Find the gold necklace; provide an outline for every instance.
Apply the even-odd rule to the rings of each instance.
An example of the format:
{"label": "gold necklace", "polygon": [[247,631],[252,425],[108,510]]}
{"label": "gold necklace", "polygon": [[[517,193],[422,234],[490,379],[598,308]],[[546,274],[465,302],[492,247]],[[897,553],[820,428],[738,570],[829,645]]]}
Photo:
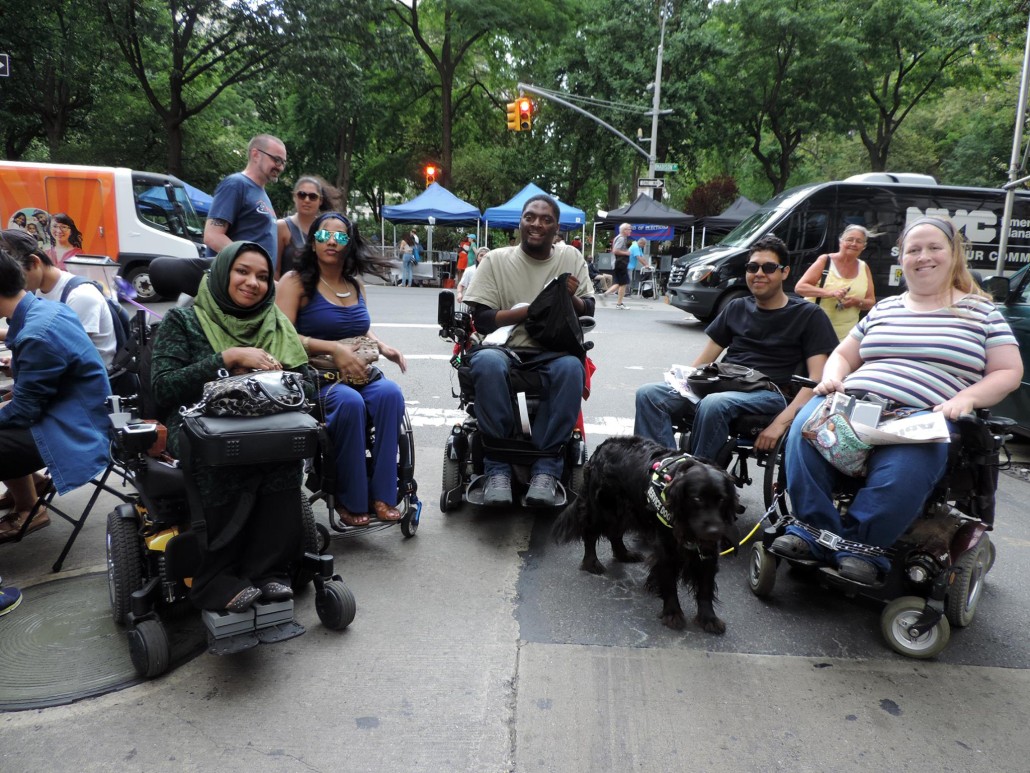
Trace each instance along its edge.
{"label": "gold necklace", "polygon": [[337,299],[342,299],[350,297],[352,293],[351,291],[343,292],[344,293],[338,292],[322,277],[320,277],[320,281],[328,287],[333,293]]}

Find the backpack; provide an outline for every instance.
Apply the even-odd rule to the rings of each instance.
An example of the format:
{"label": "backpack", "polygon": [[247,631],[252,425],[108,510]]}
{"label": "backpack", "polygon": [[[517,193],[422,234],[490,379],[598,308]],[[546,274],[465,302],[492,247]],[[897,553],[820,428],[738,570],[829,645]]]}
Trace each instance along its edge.
{"label": "backpack", "polygon": [[121,305],[107,296],[99,283],[85,277],[73,275],[62,291],[60,302],[67,303],[67,299],[72,290],[84,284],[91,284],[98,290],[105,301],[110,312],[116,340],[115,356],[107,372],[115,394],[125,395],[136,391],[137,380],[134,373],[127,372],[128,361],[133,359],[137,349],[130,338],[131,318]]}

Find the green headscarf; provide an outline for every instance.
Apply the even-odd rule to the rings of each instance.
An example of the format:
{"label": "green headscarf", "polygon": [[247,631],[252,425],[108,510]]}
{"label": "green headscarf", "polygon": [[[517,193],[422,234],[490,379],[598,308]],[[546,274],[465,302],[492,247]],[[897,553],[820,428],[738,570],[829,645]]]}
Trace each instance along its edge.
{"label": "green headscarf", "polygon": [[[286,368],[295,368],[307,362],[308,358],[293,325],[274,303],[275,285],[272,279],[273,265],[268,253],[258,244],[250,242],[233,242],[221,250],[215,258],[208,274],[203,277],[195,301],[194,310],[207,339],[217,353],[236,346],[261,348],[270,354]],[[269,287],[266,296],[252,307],[241,307],[232,300],[228,291],[231,268],[238,255],[245,251],[254,251],[264,256],[268,263],[269,275]]]}

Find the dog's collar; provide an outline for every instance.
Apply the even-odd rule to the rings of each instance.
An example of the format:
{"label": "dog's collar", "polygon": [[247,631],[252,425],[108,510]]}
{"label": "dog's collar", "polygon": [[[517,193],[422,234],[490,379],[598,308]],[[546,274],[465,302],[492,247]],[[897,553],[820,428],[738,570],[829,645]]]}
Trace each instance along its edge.
{"label": "dog's collar", "polygon": [[665,504],[665,489],[672,480],[675,467],[692,458],[688,453],[670,457],[653,462],[650,483],[646,492],[646,499],[648,506],[654,510],[660,522],[668,528],[672,528],[675,521],[675,517]]}

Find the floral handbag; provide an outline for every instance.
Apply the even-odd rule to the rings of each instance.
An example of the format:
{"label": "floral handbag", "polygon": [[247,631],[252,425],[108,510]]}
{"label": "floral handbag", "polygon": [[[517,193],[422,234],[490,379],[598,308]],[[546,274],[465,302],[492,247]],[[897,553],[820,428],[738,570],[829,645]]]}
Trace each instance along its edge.
{"label": "floral handbag", "polygon": [[314,355],[309,358],[309,365],[317,371],[320,382],[338,382],[353,386],[359,386],[369,383],[374,376],[372,364],[378,361],[380,352],[377,340],[367,336],[358,336],[342,339],[338,342],[351,348],[357,357],[366,364],[366,373],[364,377],[356,378],[347,375],[338,370],[332,357],[328,355]]}
{"label": "floral handbag", "polygon": [[802,437],[814,447],[833,467],[851,477],[864,477],[869,453],[873,446],[862,441],[855,432],[848,418],[842,413],[832,411],[831,400],[827,398],[822,404],[806,421],[802,427]]}

